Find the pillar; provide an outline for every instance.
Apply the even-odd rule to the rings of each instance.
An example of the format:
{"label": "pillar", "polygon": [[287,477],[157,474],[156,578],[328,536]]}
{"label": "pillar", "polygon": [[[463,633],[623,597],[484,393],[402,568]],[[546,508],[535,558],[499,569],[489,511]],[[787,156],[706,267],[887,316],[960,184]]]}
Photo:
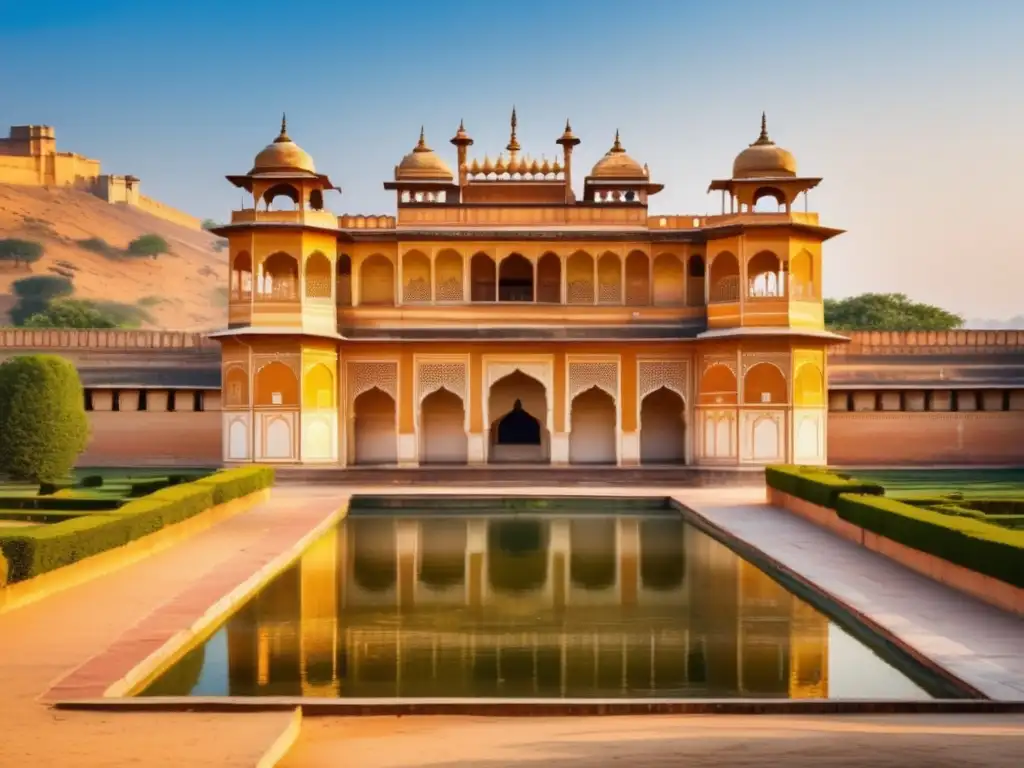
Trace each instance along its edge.
{"label": "pillar", "polygon": [[621,466],[638,466],[640,462],[640,434],[638,420],[638,365],[635,351],[623,351],[620,356],[620,391],[619,414],[621,429],[617,463]]}
{"label": "pillar", "polygon": [[550,453],[552,465],[569,465],[569,435],[567,429],[566,395],[567,389],[567,364],[565,352],[560,351],[555,353],[553,361],[552,384],[552,391],[550,395],[553,401],[553,423],[550,427]]}
{"label": "pillar", "polygon": [[478,351],[470,354],[467,391],[469,419],[469,430],[467,436],[467,461],[469,465],[481,465],[487,462],[487,431],[483,417],[483,402],[489,395],[484,382],[482,356]]}
{"label": "pillar", "polygon": [[399,467],[413,467],[418,466],[418,436],[415,429],[415,410],[418,406],[415,389],[414,361],[412,352],[403,352],[399,362],[398,412],[397,457]]}

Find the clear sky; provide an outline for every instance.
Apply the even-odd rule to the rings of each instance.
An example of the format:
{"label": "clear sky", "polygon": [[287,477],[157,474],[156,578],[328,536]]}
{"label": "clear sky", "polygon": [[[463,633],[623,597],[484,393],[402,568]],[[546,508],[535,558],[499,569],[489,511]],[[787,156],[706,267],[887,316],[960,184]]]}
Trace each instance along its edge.
{"label": "clear sky", "polygon": [[60,148],[101,159],[107,172],[139,175],[146,194],[205,218],[225,219],[240,197],[222,176],[247,171],[255,154],[276,135],[282,110],[288,113],[289,133],[345,191],[329,203],[336,212],[387,213],[395,204],[381,185],[425,125],[428,141],[454,165],[454,149],[447,142],[463,117],[479,154],[499,152],[507,142],[509,108],[516,104],[524,152],[552,157],[566,116],[583,142],[575,155],[586,169],[607,150],[618,127],[626,149],[667,186],[652,202],[652,213],[717,213],[720,199],[705,194],[709,179],[728,175],[734,155],[756,138],[761,110],[767,111],[771,137],[796,154],[801,174],[825,177],[810,199],[827,224],[849,230],[826,246],[825,294],[837,297],[867,291],[901,291],[977,318],[1023,314],[1024,252],[1018,236],[1022,205],[1014,196],[1024,176],[1024,3],[1019,0],[764,0],[633,0],[346,2],[195,0],[52,0],[44,5],[0,0],[0,131],[8,124],[54,124]]}

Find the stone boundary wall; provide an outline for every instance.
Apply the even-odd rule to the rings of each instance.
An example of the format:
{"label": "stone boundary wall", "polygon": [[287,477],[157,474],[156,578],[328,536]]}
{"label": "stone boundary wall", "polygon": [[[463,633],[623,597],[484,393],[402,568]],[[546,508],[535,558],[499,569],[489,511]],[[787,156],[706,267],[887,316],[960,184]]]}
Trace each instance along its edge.
{"label": "stone boundary wall", "polygon": [[84,330],[0,328],[0,349],[51,350],[97,349],[184,350],[206,351],[219,349],[220,345],[214,340],[207,338],[204,333],[154,330]]}
{"label": "stone boundary wall", "polygon": [[139,194],[137,203],[133,207],[169,222],[191,229],[202,230],[202,223],[200,219],[147,196]]}
{"label": "stone boundary wall", "polygon": [[1024,351],[1024,331],[1008,330],[1004,331],[986,330],[958,330],[945,332],[933,332],[860,331],[840,333],[850,339],[849,343],[836,345],[829,350],[829,359],[860,355],[912,355],[923,356],[953,352],[968,354],[974,353],[983,354],[998,352]]}
{"label": "stone boundary wall", "polygon": [[840,518],[835,511],[795,497],[768,486],[766,490],[766,503],[786,510],[845,539],[886,557],[908,568],[943,584],[1003,610],[1024,616],[1024,590],[1002,581],[966,568],[930,554],[911,548],[875,533],[861,528]]}

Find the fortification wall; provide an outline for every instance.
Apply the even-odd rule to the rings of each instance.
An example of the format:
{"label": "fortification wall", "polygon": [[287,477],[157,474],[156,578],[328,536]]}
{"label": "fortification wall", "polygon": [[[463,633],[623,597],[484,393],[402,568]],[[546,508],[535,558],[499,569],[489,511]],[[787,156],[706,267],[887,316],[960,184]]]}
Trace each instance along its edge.
{"label": "fortification wall", "polygon": [[137,205],[139,209],[165,220],[185,227],[197,230],[201,229],[201,220],[177,209],[139,193]]}
{"label": "fortification wall", "polygon": [[41,175],[41,169],[35,158],[14,156],[6,154],[0,154],[0,183],[19,185],[42,186],[44,181]]}

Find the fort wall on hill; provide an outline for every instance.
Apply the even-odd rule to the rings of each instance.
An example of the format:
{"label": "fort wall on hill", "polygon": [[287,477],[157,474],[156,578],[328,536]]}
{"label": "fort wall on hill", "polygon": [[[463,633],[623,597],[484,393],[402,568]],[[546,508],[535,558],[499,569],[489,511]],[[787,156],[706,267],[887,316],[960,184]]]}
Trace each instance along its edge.
{"label": "fort wall on hill", "polygon": [[[829,351],[827,443],[829,463],[836,465],[1024,465],[1024,443],[1018,438],[1024,428],[1024,331],[956,331],[943,333],[857,332],[847,334],[851,341]],[[85,387],[93,437],[81,461],[88,465],[149,464],[219,464],[221,455],[221,345],[201,334],[175,331],[1,329],[0,360],[19,354],[45,352],[63,355],[77,365]]]}
{"label": "fort wall on hill", "polygon": [[0,138],[0,183],[41,187],[69,187],[90,193],[112,204],[128,205],[175,224],[194,229],[201,229],[200,219],[141,194],[141,180],[133,175],[112,175],[102,173],[100,161],[70,152],[58,152],[56,148],[55,131],[52,126],[27,125],[10,127],[8,138]]}

